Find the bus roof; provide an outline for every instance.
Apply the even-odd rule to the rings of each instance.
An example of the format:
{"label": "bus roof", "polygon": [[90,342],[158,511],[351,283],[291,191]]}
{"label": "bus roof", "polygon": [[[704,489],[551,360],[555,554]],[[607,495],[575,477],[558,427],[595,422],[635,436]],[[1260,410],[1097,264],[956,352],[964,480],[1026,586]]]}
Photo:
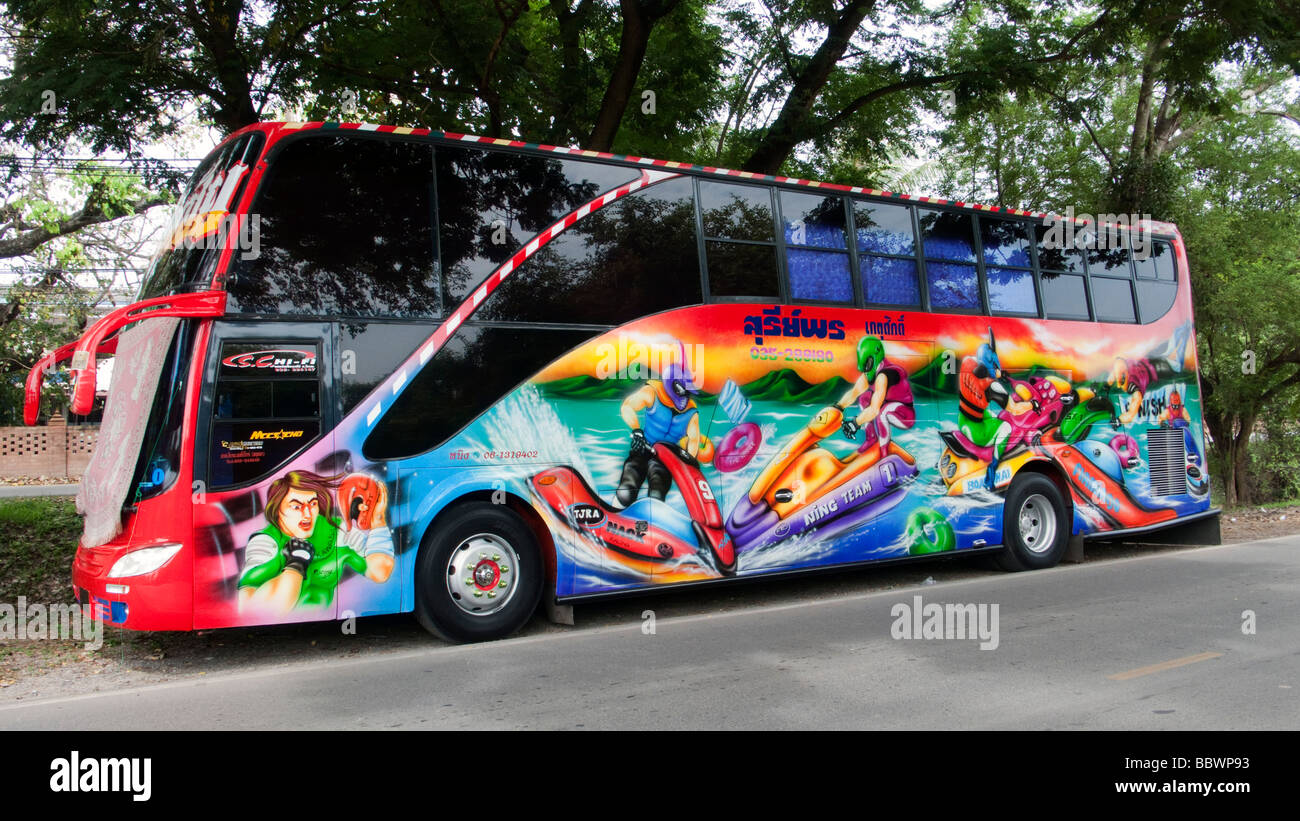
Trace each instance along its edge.
{"label": "bus roof", "polygon": [[671,169],[748,181],[780,184],[888,198],[923,204],[935,205],[1054,221],[1071,220],[1078,224],[1125,228],[1139,227],[1156,234],[1179,235],[1174,223],[1145,219],[1126,225],[1098,221],[1096,216],[1088,214],[1072,216],[924,196],[904,194],[885,190],[687,163],[501,138],[494,138],[428,129],[364,123],[349,123],[330,121],[276,121],[258,123],[239,130],[230,137],[252,130],[262,131],[268,138],[268,146],[290,134],[313,130],[336,130],[420,137],[545,153],[608,160],[635,165]]}

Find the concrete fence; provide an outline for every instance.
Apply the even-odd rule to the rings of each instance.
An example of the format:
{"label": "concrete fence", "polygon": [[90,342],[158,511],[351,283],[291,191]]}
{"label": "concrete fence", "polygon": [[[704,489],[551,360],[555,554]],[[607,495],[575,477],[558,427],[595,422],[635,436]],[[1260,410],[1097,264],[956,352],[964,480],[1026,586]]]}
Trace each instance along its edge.
{"label": "concrete fence", "polygon": [[68,426],[64,418],[56,413],[45,426],[23,427],[0,427],[0,478],[43,477],[76,479],[80,477],[87,466],[99,432],[98,425],[84,425]]}

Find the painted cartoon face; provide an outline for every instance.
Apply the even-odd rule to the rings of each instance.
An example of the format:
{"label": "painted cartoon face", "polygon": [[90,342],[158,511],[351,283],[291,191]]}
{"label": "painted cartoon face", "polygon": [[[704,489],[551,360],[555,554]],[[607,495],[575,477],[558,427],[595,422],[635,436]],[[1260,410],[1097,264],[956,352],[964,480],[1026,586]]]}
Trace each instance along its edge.
{"label": "painted cartoon face", "polygon": [[295,538],[306,539],[310,537],[314,529],[319,513],[319,502],[315,493],[306,489],[296,489],[289,491],[281,505],[278,519],[280,528],[283,532]]}

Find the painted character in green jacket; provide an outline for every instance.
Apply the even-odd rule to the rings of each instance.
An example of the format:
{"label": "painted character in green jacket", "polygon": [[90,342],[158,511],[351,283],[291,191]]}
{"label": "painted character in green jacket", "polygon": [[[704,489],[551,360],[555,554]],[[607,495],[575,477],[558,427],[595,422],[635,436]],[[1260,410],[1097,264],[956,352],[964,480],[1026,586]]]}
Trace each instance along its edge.
{"label": "painted character in green jacket", "polygon": [[[387,503],[384,484],[364,474],[352,474],[341,481],[302,470],[289,472],[270,485],[266,509],[267,527],[252,536],[246,546],[238,595],[240,608],[251,607],[287,612],[297,607],[325,607],[331,604],[338,585],[347,569],[381,584],[391,576],[395,563],[392,536],[385,519]],[[347,510],[338,511],[334,502],[334,490],[347,487]]]}

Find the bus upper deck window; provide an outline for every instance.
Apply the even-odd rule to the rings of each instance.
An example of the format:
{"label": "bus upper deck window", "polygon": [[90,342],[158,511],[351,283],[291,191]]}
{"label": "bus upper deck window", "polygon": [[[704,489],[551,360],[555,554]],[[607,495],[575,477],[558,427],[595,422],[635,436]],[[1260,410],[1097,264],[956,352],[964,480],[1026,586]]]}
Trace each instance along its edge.
{"label": "bus upper deck window", "polygon": [[781,191],[779,198],[786,253],[790,298],[798,300],[850,303],[855,300],[847,246],[847,217],[842,197]]}
{"label": "bus upper deck window", "polygon": [[970,214],[918,208],[918,219],[926,262],[927,282],[931,306],[937,309],[980,310],[981,302],[974,244],[974,225]]}
{"label": "bus upper deck window", "polygon": [[313,135],[292,139],[275,150],[251,211],[260,224],[260,249],[256,258],[237,258],[227,290],[231,313],[425,318],[440,314],[438,286],[434,274],[434,243],[432,218],[433,154],[430,145],[403,141]]}
{"label": "bus upper deck window", "polygon": [[865,303],[869,305],[919,306],[921,301],[916,258],[916,243],[911,206],[860,200],[853,200],[853,213],[859,269]]}
{"label": "bus upper deck window", "polygon": [[710,295],[716,297],[749,297],[763,299],[777,299],[780,295],[775,224],[772,206],[772,190],[766,187],[701,180],[698,184],[699,200],[706,241],[705,245]]}

